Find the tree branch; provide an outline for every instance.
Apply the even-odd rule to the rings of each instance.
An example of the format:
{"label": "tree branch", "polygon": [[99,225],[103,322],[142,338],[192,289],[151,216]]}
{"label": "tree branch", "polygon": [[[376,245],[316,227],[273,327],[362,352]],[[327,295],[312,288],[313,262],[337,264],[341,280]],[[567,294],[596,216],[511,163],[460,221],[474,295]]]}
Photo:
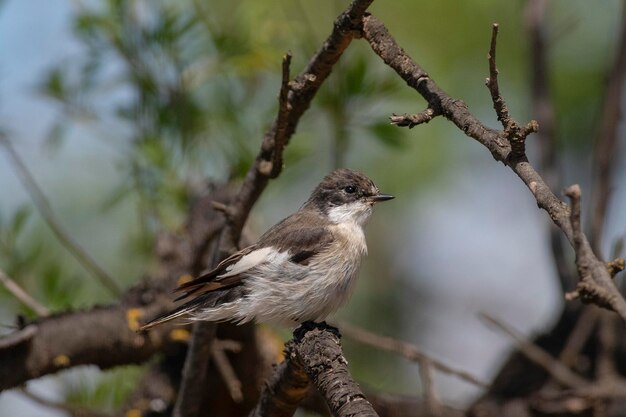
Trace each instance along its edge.
{"label": "tree branch", "polygon": [[580,297],[587,302],[591,302],[605,308],[614,310],[626,321],[626,302],[617,289],[605,264],[596,258],[582,230],[581,221],[581,191],[579,185],[572,185],[565,190],[565,194],[571,199],[571,222],[574,233],[574,247],[576,255],[576,263],[579,275],[581,279],[575,292],[566,294],[568,299],[572,299]]}
{"label": "tree branch", "polygon": [[199,200],[191,209],[186,230],[181,236],[163,235],[157,240],[156,253],[160,262],[153,274],[142,283],[130,289],[118,304],[95,307],[90,309],[61,313],[42,318],[13,333],[0,338],[0,391],[20,385],[29,380],[75,366],[90,364],[106,369],[114,366],[144,362],[157,352],[169,349],[173,345],[180,343],[178,335],[171,326],[166,325],[148,334],[136,334],[139,323],[164,312],[172,307],[170,291],[177,278],[188,272],[193,258],[194,242],[202,242],[204,237],[214,235],[214,231],[206,225],[220,226],[221,222],[213,222],[221,216],[210,208],[210,201],[215,199],[229,201],[229,190],[225,187],[211,191]]}
{"label": "tree branch", "polygon": [[259,400],[254,410],[250,413],[250,417],[289,417],[293,415],[299,405],[307,396],[310,387],[309,378],[301,362],[298,360],[295,348],[295,342],[292,340],[285,345],[285,360],[277,366],[269,379],[265,384]]}
{"label": "tree branch", "polygon": [[338,326],[346,337],[350,338],[358,342],[396,353],[409,360],[420,363],[420,365],[424,364],[441,372],[453,375],[467,382],[482,388],[486,388],[489,386],[484,382],[479,380],[475,377],[467,372],[455,369],[427,355],[415,346],[409,343],[389,337],[376,334],[351,324],[344,322],[339,322]]}
{"label": "tree branch", "polygon": [[327,403],[332,415],[337,417],[360,416],[378,416],[356,382],[351,377],[347,366],[347,362],[343,355],[337,330],[324,325],[317,325],[311,329],[306,329],[306,323],[294,331],[294,341],[297,358],[302,364],[312,383],[318,390]]}
{"label": "tree branch", "polygon": [[[494,52],[490,52],[490,80],[488,84],[498,116],[506,126],[503,133],[487,127],[472,115],[463,101],[453,99],[437,86],[424,70],[415,63],[397,44],[382,23],[370,15],[363,18],[363,35],[377,55],[412,87],[418,91],[427,101],[430,108],[440,112],[468,135],[475,139],[489,150],[494,158],[510,167],[527,186],[535,198],[538,206],[546,211],[552,220],[563,232],[578,253],[584,254],[584,259],[590,263],[588,270],[590,279],[595,283],[594,289],[601,288],[601,295],[597,290],[591,300],[611,307],[626,321],[626,302],[613,283],[607,270],[594,254],[584,234],[574,232],[570,218],[570,208],[556,196],[529,162],[524,152],[523,142],[528,134],[536,130],[538,126],[532,121],[522,128],[509,118],[498,99],[500,95],[497,86],[497,72]],[[495,50],[497,26],[493,28],[491,50]],[[584,291],[593,289],[588,288],[582,276],[578,287]]]}
{"label": "tree branch", "polygon": [[572,371],[559,361],[539,347],[527,340],[509,326],[505,324],[501,321],[483,312],[480,316],[501,330],[511,337],[516,343],[517,347],[528,359],[541,367],[558,382],[568,387],[576,388],[588,385],[586,380]]}
{"label": "tree branch", "polygon": [[119,365],[143,362],[172,342],[170,332],[172,327],[166,326],[149,335],[140,335],[136,333],[138,326],[137,318],[142,315],[152,315],[162,308],[162,304],[168,304],[163,295],[161,300],[142,307],[140,292],[136,291],[119,304],[107,307],[97,307],[90,310],[59,314],[44,318],[28,326],[24,329],[6,337],[10,338],[28,329],[36,329],[29,332],[29,337],[11,345],[0,347],[0,390],[14,387],[32,379],[78,365],[95,364],[104,369]]}

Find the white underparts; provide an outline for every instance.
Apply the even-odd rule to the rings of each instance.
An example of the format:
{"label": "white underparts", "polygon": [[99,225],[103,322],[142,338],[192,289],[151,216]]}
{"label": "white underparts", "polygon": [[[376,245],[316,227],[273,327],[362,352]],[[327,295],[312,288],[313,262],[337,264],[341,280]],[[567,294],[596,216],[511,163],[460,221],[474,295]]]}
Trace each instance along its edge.
{"label": "white underparts", "polygon": [[317,321],[323,320],[330,314],[334,312],[348,300],[353,290],[362,257],[367,251],[363,229],[358,221],[369,215],[364,213],[354,216],[359,210],[348,209],[344,211],[334,210],[334,220],[349,217],[348,221],[339,222],[330,226],[334,239],[330,246],[310,259],[308,266],[290,262],[292,254],[287,251],[281,252],[271,247],[256,250],[245,256],[221,277],[242,273],[247,295],[240,299],[211,308],[200,309],[193,313],[192,319],[215,321],[232,321],[242,323],[254,320],[261,322],[270,322],[288,324],[310,320]]}

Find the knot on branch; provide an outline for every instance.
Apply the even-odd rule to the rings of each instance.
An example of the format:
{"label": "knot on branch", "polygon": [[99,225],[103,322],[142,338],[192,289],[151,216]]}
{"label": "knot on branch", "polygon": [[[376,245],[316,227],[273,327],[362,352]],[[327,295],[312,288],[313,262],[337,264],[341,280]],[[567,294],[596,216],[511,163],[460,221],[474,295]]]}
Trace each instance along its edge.
{"label": "knot on branch", "polygon": [[624,270],[626,266],[625,260],[622,258],[617,258],[613,260],[606,263],[607,270],[608,270],[611,277],[615,277],[616,274]]}
{"label": "knot on branch", "polygon": [[413,115],[404,114],[402,115],[393,114],[390,117],[390,123],[399,127],[407,127],[411,129],[416,126],[423,123],[427,123],[440,114],[440,113],[429,107],[423,111],[417,114]]}
{"label": "knot on branch", "polygon": [[565,295],[566,300],[570,301],[578,299],[585,304],[593,304],[605,309],[612,311],[614,311],[613,303],[614,301],[611,293],[605,289],[599,286],[589,277],[585,277],[576,285],[576,290]]}

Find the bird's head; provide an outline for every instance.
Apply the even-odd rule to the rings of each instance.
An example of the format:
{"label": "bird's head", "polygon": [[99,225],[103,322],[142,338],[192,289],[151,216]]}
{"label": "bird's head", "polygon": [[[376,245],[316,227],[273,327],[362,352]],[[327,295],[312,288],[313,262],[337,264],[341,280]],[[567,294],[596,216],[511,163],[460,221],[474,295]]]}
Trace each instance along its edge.
{"label": "bird's head", "polygon": [[368,177],[361,173],[350,169],[337,169],[326,176],[315,189],[306,203],[305,207],[319,210],[326,215],[333,223],[355,222],[362,226],[370,216],[373,205],[378,202],[390,200],[393,196],[381,193],[376,185]]}

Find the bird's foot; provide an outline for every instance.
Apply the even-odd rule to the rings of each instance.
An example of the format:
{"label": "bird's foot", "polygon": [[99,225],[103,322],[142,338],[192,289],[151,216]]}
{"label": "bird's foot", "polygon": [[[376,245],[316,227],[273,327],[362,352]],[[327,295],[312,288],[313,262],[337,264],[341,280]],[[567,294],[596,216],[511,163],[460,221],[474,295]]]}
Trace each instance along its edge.
{"label": "bird's foot", "polygon": [[328,324],[324,321],[323,322],[305,321],[299,327],[295,329],[293,333],[294,339],[298,341],[303,339],[306,333],[312,330],[316,329],[329,331],[338,338],[342,338],[338,328],[335,327]]}

